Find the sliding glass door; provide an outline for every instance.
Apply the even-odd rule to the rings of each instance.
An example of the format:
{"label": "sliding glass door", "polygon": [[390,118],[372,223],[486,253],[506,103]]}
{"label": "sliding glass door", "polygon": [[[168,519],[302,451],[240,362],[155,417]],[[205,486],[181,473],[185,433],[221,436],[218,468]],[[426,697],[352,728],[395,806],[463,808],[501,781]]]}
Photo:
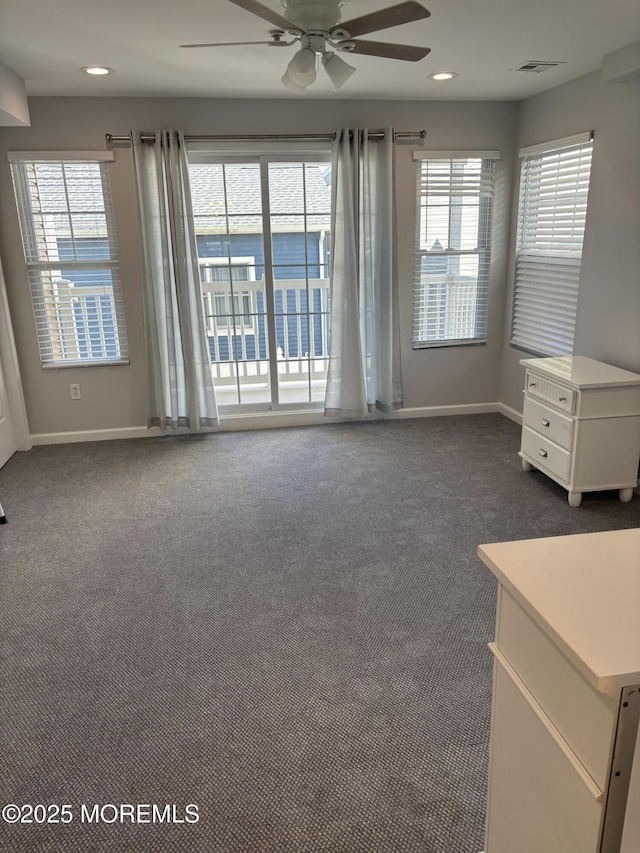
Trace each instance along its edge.
{"label": "sliding glass door", "polygon": [[260,409],[295,408],[323,404],[327,376],[330,314],[328,269],[330,248],[331,184],[330,154],[290,157],[270,155],[246,157],[219,156],[197,152],[190,154],[190,176],[194,219],[213,379],[219,405],[223,410],[236,407]]}

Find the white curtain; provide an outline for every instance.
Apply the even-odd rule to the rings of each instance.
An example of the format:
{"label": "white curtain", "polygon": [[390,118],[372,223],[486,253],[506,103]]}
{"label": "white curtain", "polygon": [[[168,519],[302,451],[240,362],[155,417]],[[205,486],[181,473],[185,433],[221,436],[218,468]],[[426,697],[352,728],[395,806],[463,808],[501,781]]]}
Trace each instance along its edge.
{"label": "white curtain", "polygon": [[188,168],[184,138],[181,132],[169,130],[156,131],[155,144],[141,143],[139,134],[134,135],[133,146],[143,250],[143,291],[145,336],[149,376],[150,427],[158,426],[165,430],[187,429],[197,431],[216,426],[218,421],[206,333],[188,176]]}
{"label": "white curtain", "polygon": [[333,193],[331,279],[331,333],[325,414],[359,418],[376,409],[388,412],[402,407],[402,389],[400,362],[395,185],[395,146],[393,129],[385,130],[383,138],[370,140],[366,129],[345,129],[338,133],[333,147],[332,189]]}

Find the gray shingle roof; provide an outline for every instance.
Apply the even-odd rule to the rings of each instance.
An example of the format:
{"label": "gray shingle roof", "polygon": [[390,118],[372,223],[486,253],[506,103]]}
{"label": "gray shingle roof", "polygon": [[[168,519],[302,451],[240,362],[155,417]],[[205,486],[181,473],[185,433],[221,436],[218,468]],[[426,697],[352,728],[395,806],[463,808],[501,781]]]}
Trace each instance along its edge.
{"label": "gray shingle roof", "polygon": [[[258,233],[262,231],[262,215],[259,165],[252,163],[239,163],[223,165],[191,165],[189,169],[192,201],[197,233],[226,233],[226,212],[229,216],[229,233]],[[304,181],[302,164],[273,164],[269,165],[270,201],[273,232],[288,233],[304,230],[305,205],[307,216],[307,231],[318,231],[330,227],[331,193],[330,163],[307,163],[304,167]],[[72,164],[68,171],[75,175],[68,182],[72,210],[83,210],[83,215],[74,215],[75,237],[91,237],[106,236],[103,216],[99,215],[103,207],[100,172],[96,164]],[[37,163],[40,202],[48,215],[48,227],[54,230],[58,238],[71,236],[65,215],[56,218],[51,212],[65,211],[67,202],[60,163]]]}
{"label": "gray shingle roof", "polygon": [[[259,166],[255,164],[226,164],[224,168],[219,164],[191,165],[189,170],[193,208],[198,233],[224,233],[226,229],[225,214],[229,214],[229,229],[231,233],[244,233],[260,231],[262,211]],[[298,231],[303,229],[302,216],[305,212],[315,218],[307,225],[311,231],[329,227],[331,203],[330,166],[325,163],[307,163],[303,175],[301,164],[269,164],[270,204],[274,231]]]}

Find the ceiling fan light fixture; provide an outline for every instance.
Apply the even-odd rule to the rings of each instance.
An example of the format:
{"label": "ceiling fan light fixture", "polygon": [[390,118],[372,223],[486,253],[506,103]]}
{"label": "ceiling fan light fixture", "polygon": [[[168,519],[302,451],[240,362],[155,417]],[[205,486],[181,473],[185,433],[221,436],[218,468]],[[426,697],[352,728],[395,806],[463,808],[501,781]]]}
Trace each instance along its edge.
{"label": "ceiling fan light fixture", "polygon": [[287,89],[295,94],[303,95],[306,91],[307,87],[302,85],[300,85],[293,80],[289,72],[289,69],[287,69],[284,74],[281,78],[281,81]]}
{"label": "ceiling fan light fixture", "polygon": [[285,73],[298,87],[306,87],[310,85],[315,81],[317,75],[316,68],[316,55],[314,51],[307,47],[298,51],[294,56],[290,62]]}
{"label": "ceiling fan light fixture", "polygon": [[324,66],[333,86],[334,90],[338,90],[343,86],[356,70],[355,67],[351,66],[335,53],[329,51],[324,53],[322,60]]}

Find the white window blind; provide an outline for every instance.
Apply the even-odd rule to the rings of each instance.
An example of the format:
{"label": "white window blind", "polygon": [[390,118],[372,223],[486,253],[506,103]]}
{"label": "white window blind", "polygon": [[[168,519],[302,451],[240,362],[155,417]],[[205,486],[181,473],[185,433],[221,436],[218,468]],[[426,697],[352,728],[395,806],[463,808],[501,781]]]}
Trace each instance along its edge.
{"label": "white window blind", "polygon": [[418,162],[417,199],[417,223],[413,311],[413,348],[485,342],[486,338],[495,160],[499,158],[499,152],[419,152],[413,155]]}
{"label": "white window blind", "polygon": [[545,356],[572,355],[588,197],[593,144],[591,133],[577,136],[522,150],[517,236],[515,279],[511,343],[515,346]]}
{"label": "white window blind", "polygon": [[91,159],[89,153],[55,155],[25,152],[9,154],[11,164],[41,358],[44,367],[127,362],[128,356],[107,162],[107,158],[99,154]]}

